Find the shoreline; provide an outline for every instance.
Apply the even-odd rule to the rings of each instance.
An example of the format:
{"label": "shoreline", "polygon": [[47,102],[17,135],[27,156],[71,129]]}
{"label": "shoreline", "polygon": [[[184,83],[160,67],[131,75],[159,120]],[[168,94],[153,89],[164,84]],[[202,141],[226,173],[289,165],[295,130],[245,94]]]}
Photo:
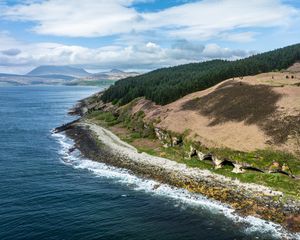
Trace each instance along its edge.
{"label": "shoreline", "polygon": [[211,199],[219,201],[234,209],[238,215],[245,216],[252,216],[276,223],[293,232],[298,232],[298,222],[293,222],[289,217],[293,214],[300,212],[300,202],[290,203],[292,202],[284,203],[281,192],[256,184],[243,183],[221,175],[213,173],[208,170],[204,170],[188,167],[184,164],[167,159],[150,155],[146,153],[139,153],[136,148],[122,141],[114,134],[108,130],[100,126],[86,122],[81,119],[57,129],[57,131],[65,131],[66,135],[74,140],[76,149],[77,147],[84,156],[92,160],[106,163],[113,166],[127,169],[131,171],[136,175],[147,178],[176,187],[185,189],[193,193],[199,193]]}

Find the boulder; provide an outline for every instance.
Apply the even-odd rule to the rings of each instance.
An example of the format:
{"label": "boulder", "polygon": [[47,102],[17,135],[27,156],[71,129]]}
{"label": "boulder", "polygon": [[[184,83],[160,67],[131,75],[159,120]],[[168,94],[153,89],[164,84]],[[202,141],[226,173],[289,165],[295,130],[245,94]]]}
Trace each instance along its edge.
{"label": "boulder", "polygon": [[203,161],[205,158],[206,154],[202,153],[201,151],[197,151],[197,155],[200,161]]}
{"label": "boulder", "polygon": [[181,142],[182,144],[182,139],[181,139],[177,137],[173,137],[171,138],[172,142],[172,146],[176,146],[180,144]]}
{"label": "boulder", "polygon": [[286,163],[284,163],[281,168],[282,171],[285,172],[290,173],[291,171],[289,167]]}
{"label": "boulder", "polygon": [[197,155],[197,150],[192,146],[190,146],[190,150],[188,154],[188,157],[190,160],[193,156]]}
{"label": "boulder", "polygon": [[286,227],[292,231],[297,232],[299,232],[300,230],[300,215],[291,215],[286,218],[285,223]]}
{"label": "boulder", "polygon": [[281,167],[280,163],[276,162],[273,162],[269,168],[269,173],[276,173],[280,171],[281,171]]}
{"label": "boulder", "polygon": [[223,167],[222,166],[223,160],[218,159],[216,156],[212,156],[212,160],[215,167],[215,169],[219,169]]}
{"label": "boulder", "polygon": [[234,173],[244,173],[245,171],[245,169],[244,169],[242,164],[237,163],[233,163],[234,167],[232,171]]}

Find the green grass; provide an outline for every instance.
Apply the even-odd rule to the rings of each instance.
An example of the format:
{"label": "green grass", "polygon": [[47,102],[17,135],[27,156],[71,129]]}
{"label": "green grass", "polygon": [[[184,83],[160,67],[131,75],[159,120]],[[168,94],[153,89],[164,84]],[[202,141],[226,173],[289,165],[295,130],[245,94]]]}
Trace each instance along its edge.
{"label": "green grass", "polygon": [[158,156],[157,154],[157,150],[145,147],[139,147],[137,148],[139,153],[143,153],[142,152],[149,154],[149,155]]}
{"label": "green grass", "polygon": [[246,173],[242,174],[236,174],[231,172],[231,169],[222,168],[222,169],[213,170],[213,172],[224,175],[233,179],[237,179],[241,181],[241,182],[258,184],[270,187],[276,190],[278,190],[295,197],[300,198],[300,181],[281,174],[272,174],[255,172],[247,171]]}
{"label": "green grass", "polygon": [[87,118],[94,121],[95,122],[100,124],[104,124],[104,122],[106,126],[112,126],[117,124],[120,123],[120,122],[116,116],[115,116],[110,112],[105,112],[95,111],[87,115]]}
{"label": "green grass", "polygon": [[[290,196],[300,198],[300,180],[289,178],[291,177],[281,174],[275,174],[263,173],[251,171],[247,171],[242,174],[237,174],[232,172],[233,168],[229,166],[225,166],[220,169],[214,169],[213,165],[208,161],[199,161],[196,156],[191,159],[187,159],[185,153],[182,148],[178,147],[170,148],[164,148],[162,147],[158,149],[138,148],[139,152],[144,152],[156,156],[162,156],[169,159],[174,160],[180,163],[183,163],[190,167],[192,167],[209,170],[215,173],[220,174],[233,179],[237,179],[245,183],[254,183],[266,186],[285,193]],[[284,153],[276,152],[272,152],[269,150],[264,151],[258,151],[254,153],[249,153],[249,157],[250,156],[256,156],[257,152],[261,153],[263,158],[271,157],[270,159],[276,160],[280,162],[288,155]],[[297,169],[299,170],[299,165],[297,165]],[[293,164],[297,164],[294,161]],[[264,161],[263,159],[259,161]],[[246,155],[242,157],[248,156]]]}
{"label": "green grass", "polygon": [[138,132],[132,132],[128,134],[125,135],[127,136],[119,136],[122,140],[128,143],[132,143],[134,140],[138,139],[142,139],[141,134]]}
{"label": "green grass", "polygon": [[281,165],[287,164],[295,175],[300,175],[300,159],[289,153],[280,151],[276,151],[269,149],[253,151],[254,152],[244,152],[236,151],[226,148],[214,149],[209,149],[212,153],[222,158],[227,158],[233,161],[244,163],[247,163],[254,167],[264,170],[268,170],[272,163],[277,162]]}

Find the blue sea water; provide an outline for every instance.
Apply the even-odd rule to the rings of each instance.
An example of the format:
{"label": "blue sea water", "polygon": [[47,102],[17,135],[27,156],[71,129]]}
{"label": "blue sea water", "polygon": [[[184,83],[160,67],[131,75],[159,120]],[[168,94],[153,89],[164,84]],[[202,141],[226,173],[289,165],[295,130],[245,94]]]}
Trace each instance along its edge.
{"label": "blue sea water", "polygon": [[147,240],[206,239],[239,239],[280,239],[282,235],[281,229],[273,224],[264,222],[254,218],[243,219],[235,215],[232,210],[198,195],[193,195],[182,190],[169,187],[165,185],[155,188],[156,183],[150,180],[137,178],[125,170],[118,169],[83,158],[77,150],[70,155],[68,151],[73,142],[61,134],[51,135],[51,129],[75,118],[67,115],[67,110],[79,100],[99,90],[91,87],[48,87],[43,86],[27,87],[0,87],[0,240],[11,239],[87,239],[120,240],[127,239],[138,240],[143,239]]}

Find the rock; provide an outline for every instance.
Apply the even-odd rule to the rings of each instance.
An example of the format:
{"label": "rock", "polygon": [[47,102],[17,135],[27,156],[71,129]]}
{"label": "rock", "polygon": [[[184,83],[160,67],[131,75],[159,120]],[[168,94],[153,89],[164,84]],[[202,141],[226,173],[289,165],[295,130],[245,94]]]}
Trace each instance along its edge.
{"label": "rock", "polygon": [[155,190],[161,186],[161,184],[156,184],[153,186],[153,190]]}
{"label": "rock", "polygon": [[83,115],[87,113],[89,109],[86,107],[82,107],[82,109],[81,110]]}
{"label": "rock", "polygon": [[161,141],[163,140],[163,135],[162,131],[158,128],[153,129],[155,130],[155,133],[158,139]]}
{"label": "rock", "polygon": [[300,232],[300,215],[293,215],[288,217],[287,217],[285,221],[285,224],[288,229],[292,231],[299,232]]}
{"label": "rock", "polygon": [[194,156],[197,155],[197,151],[196,150],[193,146],[190,146],[190,150],[188,154],[188,158],[190,159]]}
{"label": "rock", "polygon": [[223,160],[218,159],[216,156],[212,156],[212,160],[215,167],[215,169],[219,169],[223,167],[222,166]]}
{"label": "rock", "polygon": [[162,146],[165,148],[167,148],[171,147],[170,144],[166,143]]}
{"label": "rock", "polygon": [[280,163],[276,162],[273,162],[271,166],[269,168],[269,173],[275,173],[281,171],[281,168]]}
{"label": "rock", "polygon": [[290,173],[291,172],[289,167],[285,162],[282,166],[281,170],[284,172]]}
{"label": "rock", "polygon": [[76,149],[76,147],[75,146],[71,147],[68,151],[70,153],[74,152]]}
{"label": "rock", "polygon": [[183,140],[177,137],[172,137],[172,146],[174,146],[179,145],[182,141]]}
{"label": "rock", "polygon": [[243,165],[237,163],[233,163],[234,167],[232,171],[234,173],[244,173],[245,171],[245,169],[243,169]]}
{"label": "rock", "polygon": [[52,133],[59,133],[67,130],[73,127],[75,123],[79,122],[80,120],[81,119],[77,119],[69,123],[63,125],[52,130]]}
{"label": "rock", "polygon": [[156,136],[159,140],[163,140],[161,138],[160,132],[158,128],[154,128],[154,131]]}
{"label": "rock", "polygon": [[157,128],[154,129],[154,130],[157,137],[162,143],[168,143],[170,147],[172,144],[171,140],[170,142],[171,139],[168,133],[164,133],[161,129]]}
{"label": "rock", "polygon": [[206,154],[203,153],[199,151],[197,151],[197,155],[200,161],[203,161],[206,155]]}

